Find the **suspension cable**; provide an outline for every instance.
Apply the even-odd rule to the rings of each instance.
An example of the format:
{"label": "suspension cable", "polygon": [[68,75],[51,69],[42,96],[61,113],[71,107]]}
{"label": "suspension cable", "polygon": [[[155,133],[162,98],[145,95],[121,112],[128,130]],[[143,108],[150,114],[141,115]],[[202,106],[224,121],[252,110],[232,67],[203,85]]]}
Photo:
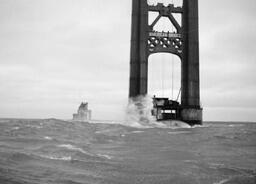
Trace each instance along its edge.
{"label": "suspension cable", "polygon": [[[174,56],[172,53],[172,101],[174,98],[173,99],[174,94]],[[174,32],[174,28],[172,24],[172,32]],[[174,4],[174,0],[172,0],[172,4]]]}

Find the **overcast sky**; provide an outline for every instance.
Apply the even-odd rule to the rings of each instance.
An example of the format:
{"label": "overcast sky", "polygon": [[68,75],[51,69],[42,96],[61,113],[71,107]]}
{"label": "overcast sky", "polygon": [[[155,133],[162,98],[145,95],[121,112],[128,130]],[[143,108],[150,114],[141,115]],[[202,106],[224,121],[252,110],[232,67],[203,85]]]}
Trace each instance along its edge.
{"label": "overcast sky", "polygon": [[[48,118],[53,117],[57,118],[70,119],[81,101],[89,101],[89,106],[93,110],[93,119],[121,119],[124,113],[127,104],[129,80],[129,63],[131,11],[131,0],[4,0],[0,0],[0,117],[21,118]],[[256,0],[199,0],[200,18],[200,46],[201,100],[204,111],[204,120],[247,121],[256,121],[256,45]],[[161,57],[167,62],[170,57],[165,55]],[[153,57],[149,60],[158,60]],[[178,0],[173,1],[179,5]]]}

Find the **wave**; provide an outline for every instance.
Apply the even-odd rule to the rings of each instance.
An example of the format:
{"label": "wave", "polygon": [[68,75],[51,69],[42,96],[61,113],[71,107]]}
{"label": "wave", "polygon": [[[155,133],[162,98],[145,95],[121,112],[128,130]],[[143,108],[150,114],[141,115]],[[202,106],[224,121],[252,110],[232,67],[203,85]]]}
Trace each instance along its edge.
{"label": "wave", "polygon": [[241,124],[231,124],[227,126],[231,127],[243,127],[245,125]]}
{"label": "wave", "polygon": [[229,177],[228,179],[224,179],[218,182],[212,183],[215,184],[224,184],[230,180]]}
{"label": "wave", "polygon": [[80,152],[86,155],[93,157],[99,157],[108,159],[112,159],[112,157],[106,154],[94,154],[84,150],[85,149],[80,148],[70,144],[61,144],[63,145],[58,145],[58,147],[63,148],[65,148],[69,150],[76,151]]}
{"label": "wave", "polygon": [[201,125],[195,125],[190,128],[195,128],[193,129],[198,128],[208,128],[212,126],[210,125],[203,124]]}
{"label": "wave", "polygon": [[53,140],[53,138],[48,136],[45,136],[44,139],[47,140]]}
{"label": "wave", "polygon": [[124,125],[129,126],[135,127],[138,128],[145,128],[143,129],[152,128],[156,128],[171,129],[190,128],[188,129],[192,128],[191,126],[184,122],[176,120],[161,121],[157,121],[153,120],[154,121],[142,122],[136,122],[137,124],[137,126],[133,126],[135,125],[134,122],[130,124],[126,122]]}
{"label": "wave", "polygon": [[212,123],[211,121],[211,123],[204,125],[200,126],[199,124],[199,127],[206,127],[221,128],[229,128],[242,127],[246,125],[244,124],[236,124],[238,123],[234,124],[231,124],[227,122],[225,123],[218,123],[220,122]]}
{"label": "wave", "polygon": [[168,134],[175,135],[179,134],[183,134],[192,133],[188,131],[179,131],[177,132],[168,132]]}
{"label": "wave", "polygon": [[130,133],[135,134],[144,133],[144,131],[133,131]]}
{"label": "wave", "polygon": [[69,150],[77,151],[90,156],[95,156],[95,155],[90,153],[86,151],[81,148],[74,146],[70,144],[63,144],[59,145],[56,147],[65,148]]}
{"label": "wave", "polygon": [[114,157],[104,154],[97,154],[98,157],[109,159],[109,160],[113,158]]}
{"label": "wave", "polygon": [[162,121],[162,122],[160,121],[159,123],[163,124],[164,127],[163,128],[177,129],[182,128],[194,128],[192,127],[186,123],[182,121],[176,120],[169,120],[167,121]]}
{"label": "wave", "polygon": [[0,123],[8,123],[12,120],[5,119],[0,119]]}
{"label": "wave", "polygon": [[35,129],[42,129],[44,127],[40,125],[32,125],[28,124],[30,125],[26,125],[24,126],[30,128]]}
{"label": "wave", "polygon": [[[88,123],[93,124],[102,124],[115,125],[119,125],[132,128],[144,129],[148,128],[152,128],[149,123],[140,122],[132,121],[121,120],[117,121],[102,120],[98,120],[96,121],[91,121]],[[98,130],[97,132],[99,132]]]}
{"label": "wave", "polygon": [[72,159],[72,157],[70,156],[51,155],[35,154],[30,153],[16,152],[18,153],[14,153],[9,156],[8,161],[11,162],[17,163],[18,162],[27,162],[34,159],[37,159],[38,157],[46,159],[55,160],[71,161]]}
{"label": "wave", "polygon": [[[95,123],[92,121],[89,123],[94,124],[101,124],[99,123],[103,124],[118,125],[119,125],[130,128],[143,129],[161,128],[166,129],[178,129],[182,128],[182,129],[186,128],[190,129],[196,127],[192,127],[186,123],[181,121],[176,120],[160,121],[151,120],[149,121],[112,121],[111,123],[105,122],[107,121],[101,120],[103,121],[97,121],[97,123]],[[104,130],[102,131],[97,131],[94,133],[99,133],[104,132],[109,130]]]}
{"label": "wave", "polygon": [[21,127],[16,127],[18,126],[11,128],[11,130],[19,130],[20,128]]}
{"label": "wave", "polygon": [[21,152],[16,152],[12,154],[8,157],[9,162],[10,161],[21,162],[27,161],[33,159],[33,155],[27,153]]}
{"label": "wave", "polygon": [[67,161],[71,161],[72,159],[72,157],[70,156],[55,156],[41,155],[37,155],[43,158],[49,159],[52,160],[58,160]]}
{"label": "wave", "polygon": [[46,145],[36,149],[32,150],[33,152],[31,155],[42,158],[54,160],[58,160],[69,161],[73,160],[84,161],[92,160],[96,161],[99,159],[107,159],[109,160],[113,158],[112,156],[102,153],[92,153],[74,145],[70,144],[61,144],[59,145]]}

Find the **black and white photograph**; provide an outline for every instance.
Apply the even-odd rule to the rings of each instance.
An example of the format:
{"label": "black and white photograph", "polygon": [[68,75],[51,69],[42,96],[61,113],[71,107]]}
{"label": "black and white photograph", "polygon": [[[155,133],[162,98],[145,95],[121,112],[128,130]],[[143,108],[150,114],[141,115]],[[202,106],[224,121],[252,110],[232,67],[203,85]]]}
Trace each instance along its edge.
{"label": "black and white photograph", "polygon": [[68,0],[0,0],[0,184],[256,184],[256,0]]}

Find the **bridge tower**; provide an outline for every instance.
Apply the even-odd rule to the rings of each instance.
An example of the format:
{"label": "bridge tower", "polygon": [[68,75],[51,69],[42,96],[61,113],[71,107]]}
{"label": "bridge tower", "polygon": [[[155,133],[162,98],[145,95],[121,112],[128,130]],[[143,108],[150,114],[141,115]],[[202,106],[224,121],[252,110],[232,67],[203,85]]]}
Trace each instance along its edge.
{"label": "bridge tower", "polygon": [[[183,0],[183,4],[182,7],[176,7],[172,4],[165,6],[161,3],[154,5],[149,5],[146,0],[132,0],[132,19],[130,61],[130,80],[129,95],[130,99],[134,100],[139,96],[147,95],[148,87],[148,59],[151,54],[163,52],[177,55],[181,61],[181,94],[180,117],[181,120],[193,125],[202,123],[202,109],[200,105],[200,92],[199,69],[199,53],[198,8],[198,0]],[[154,27],[161,17],[167,17],[176,29],[176,32],[158,32],[154,30]],[[158,16],[150,26],[148,22],[148,16],[149,12],[158,12]],[[182,20],[181,26],[173,15],[175,13],[181,14]]]}

